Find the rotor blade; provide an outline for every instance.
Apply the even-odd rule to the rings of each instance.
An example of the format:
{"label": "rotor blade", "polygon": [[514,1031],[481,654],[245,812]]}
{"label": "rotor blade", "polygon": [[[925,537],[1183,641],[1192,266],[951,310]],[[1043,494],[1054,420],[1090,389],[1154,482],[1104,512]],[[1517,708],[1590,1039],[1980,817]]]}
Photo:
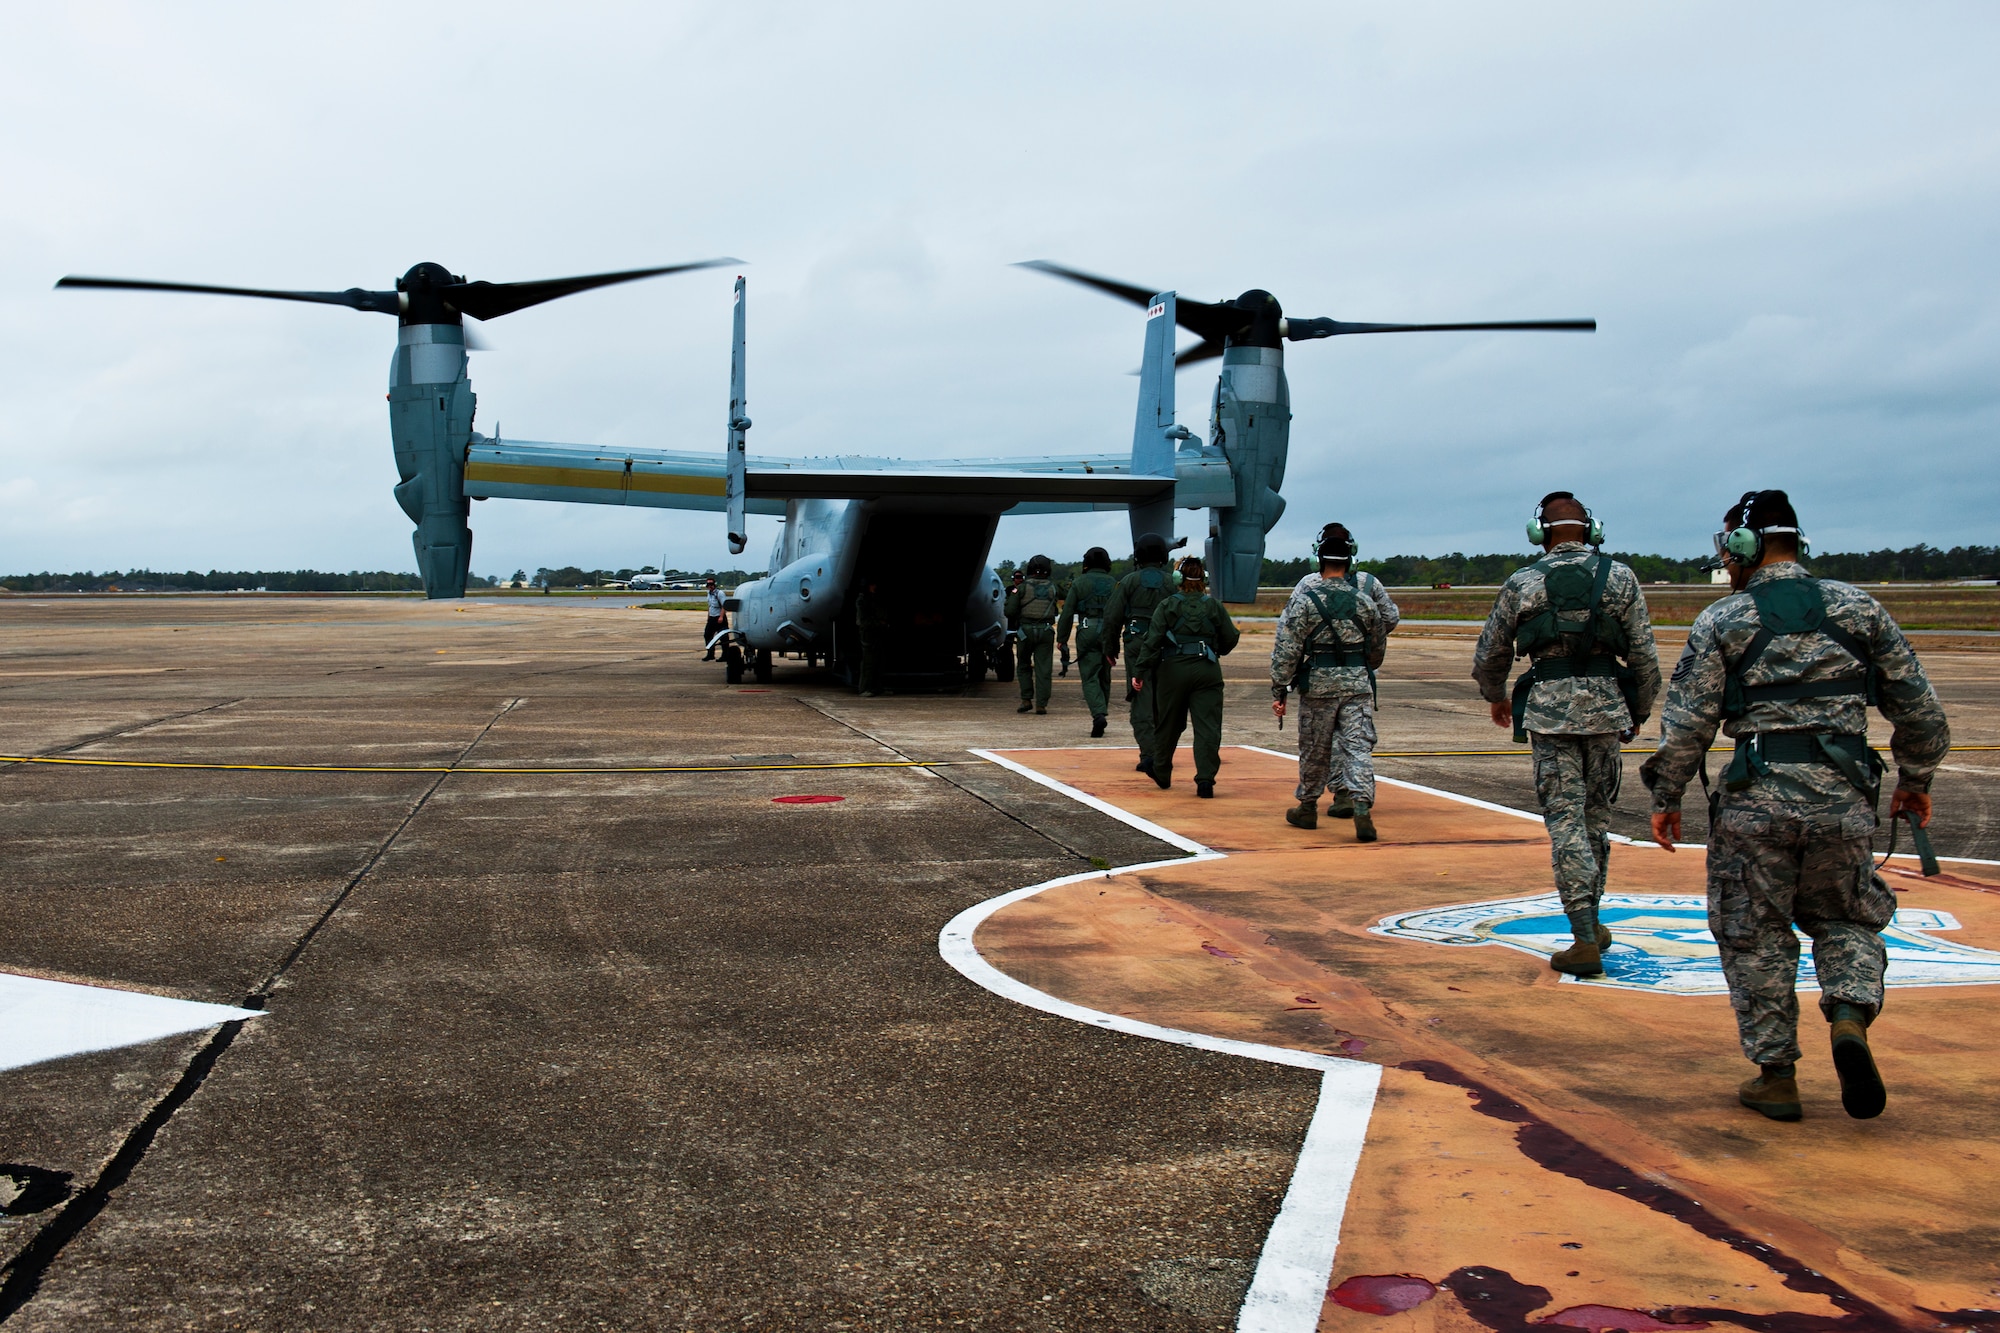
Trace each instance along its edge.
{"label": "rotor blade", "polygon": [[[1216,342],[1218,355],[1220,340],[1241,327],[1246,320],[1234,307],[1179,298],[1176,304],[1176,323],[1208,342]],[[1149,306],[1153,296],[1162,289],[1149,289],[1086,273],[1044,260],[1021,261],[1014,265],[1082,284],[1143,307]]]}
{"label": "rotor blade", "polygon": [[1354,334],[1425,331],[1595,331],[1597,326],[1595,319],[1410,324],[1358,323],[1323,318],[1305,320],[1293,319],[1288,321],[1287,338],[1294,341],[1312,340],[1335,336]]}
{"label": "rotor blade", "polygon": [[1221,356],[1224,350],[1221,340],[1207,339],[1176,354],[1175,363],[1177,368],[1205,360]]}
{"label": "rotor blade", "polygon": [[724,257],[715,259],[662,267],[574,277],[496,284],[483,281],[442,286],[438,290],[448,304],[463,314],[482,320],[488,320],[555,299],[593,289],[645,278],[720,266],[741,265],[741,260]]}
{"label": "rotor blade", "polygon": [[493,350],[492,344],[486,341],[484,337],[477,333],[473,324],[468,323],[463,325],[464,344],[468,352]]}
{"label": "rotor blade", "polygon": [[58,288],[84,288],[183,292],[251,297],[348,306],[357,310],[393,314],[399,314],[399,293],[394,291],[382,292],[352,288],[339,292],[289,291],[90,277],[72,275],[63,277],[54,285]]}

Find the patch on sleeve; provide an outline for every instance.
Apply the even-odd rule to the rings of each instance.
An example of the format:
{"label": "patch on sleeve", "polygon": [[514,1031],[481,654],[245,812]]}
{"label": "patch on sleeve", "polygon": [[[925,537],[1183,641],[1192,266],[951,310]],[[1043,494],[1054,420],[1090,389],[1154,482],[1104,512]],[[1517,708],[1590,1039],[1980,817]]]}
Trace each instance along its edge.
{"label": "patch on sleeve", "polygon": [[1679,682],[1693,673],[1698,659],[1691,646],[1683,652],[1670,676],[1670,682]]}

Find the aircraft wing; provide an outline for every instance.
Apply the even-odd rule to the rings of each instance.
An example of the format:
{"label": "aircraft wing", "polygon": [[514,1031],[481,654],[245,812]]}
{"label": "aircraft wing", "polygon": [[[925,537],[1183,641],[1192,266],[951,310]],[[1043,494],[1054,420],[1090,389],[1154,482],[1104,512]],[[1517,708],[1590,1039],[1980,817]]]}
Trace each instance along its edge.
{"label": "aircraft wing", "polygon": [[[1227,463],[1202,451],[1183,450],[1175,483],[1132,473],[1127,455],[1087,455],[921,461],[855,456],[800,459],[748,458],[744,489],[748,513],[782,514],[787,499],[919,499],[932,497],[1022,513],[1122,510],[1133,502],[1157,498],[1164,483],[1174,485],[1177,507],[1201,507],[1234,501]],[[466,457],[464,492],[469,497],[566,501],[723,512],[727,484],[721,454],[674,451],[592,449],[586,446],[495,440],[475,433]]]}

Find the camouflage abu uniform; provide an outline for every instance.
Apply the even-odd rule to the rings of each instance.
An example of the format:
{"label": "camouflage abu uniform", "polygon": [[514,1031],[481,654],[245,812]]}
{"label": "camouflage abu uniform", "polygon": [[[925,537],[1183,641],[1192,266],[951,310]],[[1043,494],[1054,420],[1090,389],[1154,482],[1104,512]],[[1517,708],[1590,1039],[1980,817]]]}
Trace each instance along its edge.
{"label": "camouflage abu uniform", "polygon": [[[1309,574],[1297,584],[1277,623],[1271,663],[1271,685],[1274,699],[1282,701],[1303,666],[1309,672],[1298,704],[1299,775],[1295,799],[1314,803],[1327,788],[1330,767],[1336,788],[1371,807],[1376,799],[1372,754],[1377,735],[1374,720],[1374,685],[1369,662],[1379,662],[1384,639],[1399,623],[1401,613],[1378,578],[1359,570],[1350,577]],[[1333,606],[1333,595],[1341,589],[1355,596],[1353,618],[1328,623],[1313,596]],[[1341,646],[1338,652],[1326,651],[1335,641]]]}
{"label": "camouflage abu uniform", "polygon": [[[1733,765],[1717,801],[1707,855],[1709,921],[1726,974],[1745,1055],[1762,1066],[1796,1061],[1798,928],[1811,937],[1823,1012],[1850,1003],[1873,1017],[1881,1009],[1886,955],[1878,933],[1896,909],[1892,892],[1872,873],[1870,838],[1876,826],[1874,802],[1830,759],[1790,761],[1772,734],[1789,733],[1783,745],[1812,744],[1813,735],[1858,738],[1849,744],[1863,776],[1874,777],[1866,745],[1867,670],[1830,635],[1813,631],[1776,634],[1747,667],[1742,661],[1765,623],[1758,602],[1785,581],[1812,581],[1797,561],[1778,561],[1758,567],[1743,592],[1724,597],[1699,614],[1672,676],[1662,714],[1661,745],[1640,769],[1658,812],[1676,811],[1718,727],[1737,740],[1742,760]],[[1945,714],[1904,634],[1876,599],[1844,583],[1816,581],[1827,622],[1864,648],[1872,664],[1880,709],[1894,726],[1891,746],[1901,791],[1924,793],[1951,743]],[[1726,716],[1730,667],[1739,668],[1746,696],[1740,716]],[[1760,686],[1784,695],[1801,683],[1825,691],[1814,697],[1759,699]],[[1752,763],[1752,746],[1771,751]]]}
{"label": "camouflage abu uniform", "polygon": [[1594,552],[1582,542],[1562,542],[1534,564],[1511,575],[1501,589],[1478,642],[1472,675],[1487,702],[1507,700],[1506,682],[1515,658],[1516,637],[1530,620],[1551,609],[1548,578],[1563,566],[1581,566],[1596,574],[1593,559],[1609,562],[1597,613],[1623,635],[1633,697],[1629,708],[1617,677],[1608,667],[1555,679],[1541,679],[1545,659],[1564,672],[1576,646],[1575,635],[1533,653],[1538,676],[1515,723],[1531,735],[1537,796],[1550,834],[1555,884],[1579,941],[1597,934],[1596,909],[1604,889],[1608,864],[1610,807],[1617,801],[1622,779],[1621,733],[1633,732],[1650,712],[1661,688],[1658,658],[1641,586],[1629,567]]}

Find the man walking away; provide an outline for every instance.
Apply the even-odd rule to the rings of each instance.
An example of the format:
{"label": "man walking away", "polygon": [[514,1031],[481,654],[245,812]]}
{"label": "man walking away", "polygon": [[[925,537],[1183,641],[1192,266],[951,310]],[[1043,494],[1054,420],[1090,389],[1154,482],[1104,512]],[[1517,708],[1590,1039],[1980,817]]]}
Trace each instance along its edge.
{"label": "man walking away", "polygon": [[1215,779],[1220,767],[1219,749],[1224,705],[1224,679],[1218,660],[1236,647],[1241,634],[1223,605],[1205,592],[1205,568],[1200,557],[1181,560],[1177,573],[1180,589],[1158,605],[1136,663],[1142,691],[1153,693],[1154,748],[1151,775],[1159,788],[1169,788],[1175,749],[1191,718],[1194,731],[1195,782],[1198,797],[1212,799]]}
{"label": "man walking away", "polygon": [[1317,828],[1317,802],[1333,770],[1336,793],[1328,815],[1354,819],[1357,842],[1374,842],[1378,834],[1372,818],[1376,787],[1371,755],[1377,738],[1374,716],[1375,673],[1384,659],[1387,635],[1398,625],[1401,613],[1378,578],[1351,568],[1358,547],[1346,525],[1333,523],[1324,526],[1315,545],[1320,571],[1299,581],[1278,621],[1271,663],[1272,712],[1281,719],[1287,714],[1287,691],[1299,691],[1297,807],[1285,811],[1286,822],[1301,829]]}
{"label": "man walking away", "polygon": [[[1601,554],[1603,527],[1569,491],[1546,495],[1526,527],[1529,538],[1547,552],[1542,559],[1506,579],[1478,642],[1472,674],[1497,726],[1513,725],[1516,742],[1531,739],[1536,789],[1551,841],[1555,881],[1575,942],[1551,958],[1552,969],[1587,977],[1603,972],[1601,953],[1613,939],[1597,918],[1608,869],[1610,807],[1617,800],[1622,780],[1621,742],[1630,740],[1650,713],[1661,686],[1657,653],[1640,584],[1630,568]],[[1533,660],[1508,699],[1506,681],[1517,654]]]}
{"label": "man walking away", "polygon": [[1154,610],[1173,592],[1173,580],[1167,569],[1168,553],[1165,538],[1148,533],[1135,542],[1134,569],[1121,578],[1106,605],[1103,641],[1110,659],[1115,663],[1122,649],[1125,662],[1129,724],[1140,753],[1136,771],[1151,773],[1154,736],[1152,698],[1142,693],[1146,678],[1137,665]]}
{"label": "man walking away", "polygon": [[719,590],[715,577],[709,577],[706,582],[707,598],[706,618],[703,636],[707,651],[703,661],[714,661],[716,654],[716,636],[728,628],[723,596]]}
{"label": "man walking away", "polygon": [[1018,619],[1019,628],[1016,643],[1016,669],[1022,703],[1016,712],[1045,714],[1052,689],[1053,655],[1057,614],[1062,595],[1052,579],[1052,563],[1046,555],[1036,554],[1024,566],[1024,575],[1010,591],[1003,611],[1010,621]]}
{"label": "man walking away", "polygon": [[1105,635],[1105,610],[1118,585],[1110,573],[1110,558],[1104,547],[1091,547],[1083,557],[1083,570],[1070,587],[1057,628],[1057,640],[1066,657],[1073,626],[1076,634],[1077,658],[1084,701],[1092,716],[1091,738],[1102,737],[1106,731],[1111,673],[1110,661],[1116,650],[1108,647]]}
{"label": "man walking away", "polygon": [[1865,738],[1870,704],[1892,722],[1891,750],[1899,772],[1888,814],[1926,827],[1931,817],[1930,782],[1951,744],[1945,713],[1905,635],[1877,600],[1850,585],[1814,578],[1799,561],[1809,550],[1785,491],[1748,492],[1728,510],[1715,542],[1719,565],[1730,574],[1732,592],[1698,615],[1667,692],[1659,747],[1640,769],[1653,797],[1653,838],[1671,851],[1681,836],[1681,795],[1704,759],[1719,724],[1737,747],[1712,801],[1707,863],[1708,916],[1730,992],[1743,1052],[1760,1070],[1739,1088],[1739,1102],[1774,1120],[1800,1120],[1796,928],[1809,936],[1844,1109],[1852,1118],[1872,1118],[1883,1110],[1887,1096],[1869,1049],[1867,1029],[1883,1006],[1886,953],[1878,934],[1895,912],[1894,895],[1874,872],[1870,851],[1883,764]]}

